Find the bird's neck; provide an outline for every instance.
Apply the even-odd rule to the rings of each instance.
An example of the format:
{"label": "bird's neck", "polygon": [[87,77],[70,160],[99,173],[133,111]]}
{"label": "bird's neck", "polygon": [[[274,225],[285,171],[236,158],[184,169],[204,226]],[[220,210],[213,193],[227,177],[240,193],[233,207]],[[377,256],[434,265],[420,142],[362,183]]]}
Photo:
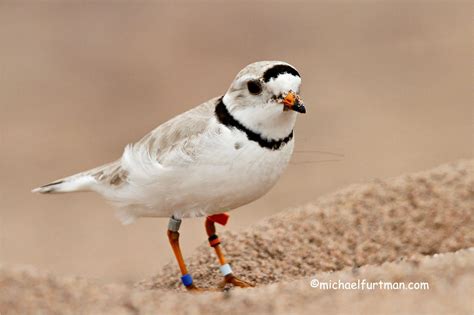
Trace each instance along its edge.
{"label": "bird's neck", "polygon": [[[232,123],[236,122],[252,132],[257,134],[263,138],[271,141],[275,140],[275,141],[289,138],[292,134],[296,119],[296,112],[283,111],[283,107],[276,104],[266,104],[259,106],[237,107],[226,103],[226,97],[220,99],[216,109],[220,107],[221,115]],[[215,114],[219,114],[217,110]]]}

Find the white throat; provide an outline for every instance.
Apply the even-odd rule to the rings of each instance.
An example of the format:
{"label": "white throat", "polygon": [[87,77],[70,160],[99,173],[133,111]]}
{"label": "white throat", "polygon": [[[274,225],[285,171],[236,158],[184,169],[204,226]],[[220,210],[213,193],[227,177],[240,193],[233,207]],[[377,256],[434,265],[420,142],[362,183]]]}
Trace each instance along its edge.
{"label": "white throat", "polygon": [[227,94],[223,97],[223,101],[230,113],[233,117],[246,127],[253,131],[270,140],[275,140],[287,137],[292,131],[296,121],[297,113],[293,111],[283,111],[283,105],[272,103],[268,103],[257,106],[246,106],[248,107],[233,106],[231,99]]}

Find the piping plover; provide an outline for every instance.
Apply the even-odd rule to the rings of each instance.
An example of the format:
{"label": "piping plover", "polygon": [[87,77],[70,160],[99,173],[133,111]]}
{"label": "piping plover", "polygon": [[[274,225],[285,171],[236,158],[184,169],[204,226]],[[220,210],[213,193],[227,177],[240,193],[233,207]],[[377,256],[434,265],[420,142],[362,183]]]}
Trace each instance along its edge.
{"label": "piping plover", "polygon": [[224,280],[223,285],[230,283],[244,288],[252,285],[235,277],[221,250],[214,223],[226,224],[228,216],[225,212],[254,201],[270,190],[275,184],[287,165],[293,152],[294,142],[293,128],[298,114],[306,111],[299,95],[301,79],[297,70],[287,63],[278,61],[263,61],[250,64],[239,72],[225,94],[210,100],[162,124],[139,141],[126,147],[121,158],[108,164],[56,181],[32,190],[41,193],[60,193],[82,191],[95,191],[117,206],[117,215],[124,224],[131,223],[138,217],[169,217],[168,236],[182,274],[181,280],[187,289],[197,290],[183,260],[179,245],[179,227],[183,217],[206,216],[206,228],[210,245],[216,250]]}

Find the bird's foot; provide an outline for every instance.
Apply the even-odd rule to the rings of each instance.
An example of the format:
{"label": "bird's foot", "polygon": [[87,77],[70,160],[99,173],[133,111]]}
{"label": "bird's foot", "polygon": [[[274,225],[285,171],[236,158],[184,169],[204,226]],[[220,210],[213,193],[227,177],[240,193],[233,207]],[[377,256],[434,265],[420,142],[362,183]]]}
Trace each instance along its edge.
{"label": "bird's foot", "polygon": [[227,284],[231,284],[234,286],[242,288],[254,287],[255,285],[249,282],[242,280],[238,278],[232,274],[229,274],[225,276],[223,281],[220,285],[220,288],[225,288]]}

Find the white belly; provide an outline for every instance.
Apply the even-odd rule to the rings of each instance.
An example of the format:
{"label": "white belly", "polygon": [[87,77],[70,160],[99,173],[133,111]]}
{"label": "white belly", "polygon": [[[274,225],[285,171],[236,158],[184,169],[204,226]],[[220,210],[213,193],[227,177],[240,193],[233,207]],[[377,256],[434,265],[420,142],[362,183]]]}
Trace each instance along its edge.
{"label": "white belly", "polygon": [[239,131],[226,129],[217,136],[204,137],[192,145],[199,145],[200,149],[192,155],[184,148],[169,155],[163,163],[164,167],[146,187],[139,192],[131,193],[130,187],[124,187],[124,193],[115,196],[124,196],[119,202],[128,216],[137,217],[143,216],[166,217],[173,215],[177,217],[188,217],[209,215],[228,211],[256,200],[270,190],[275,184],[287,166],[293,151],[294,139],[287,143],[278,150],[273,150],[260,147],[255,141],[249,141],[245,135]]}

